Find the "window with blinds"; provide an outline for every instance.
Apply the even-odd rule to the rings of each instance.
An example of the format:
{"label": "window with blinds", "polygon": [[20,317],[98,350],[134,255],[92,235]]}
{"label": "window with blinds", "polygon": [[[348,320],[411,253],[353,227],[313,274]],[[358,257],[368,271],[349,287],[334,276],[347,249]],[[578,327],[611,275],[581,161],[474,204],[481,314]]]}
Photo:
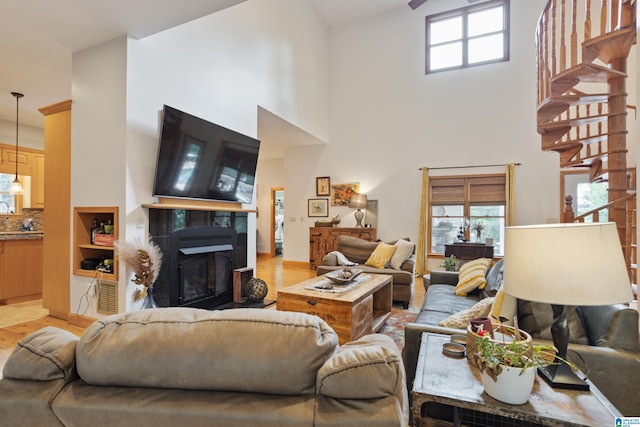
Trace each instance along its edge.
{"label": "window with blinds", "polygon": [[487,237],[493,239],[494,255],[503,255],[503,247],[506,207],[506,174],[492,174],[461,177],[430,177],[430,208],[429,215],[430,253],[435,254],[445,254],[445,245],[463,240],[473,242],[484,243]]}

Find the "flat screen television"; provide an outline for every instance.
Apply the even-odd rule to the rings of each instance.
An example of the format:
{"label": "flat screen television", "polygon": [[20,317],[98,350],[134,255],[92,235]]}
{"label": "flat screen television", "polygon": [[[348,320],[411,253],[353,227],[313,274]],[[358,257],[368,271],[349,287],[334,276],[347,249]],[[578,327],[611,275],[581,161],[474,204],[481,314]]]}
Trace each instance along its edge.
{"label": "flat screen television", "polygon": [[153,195],[157,197],[178,198],[246,203],[251,203],[254,188],[260,141],[165,105],[163,111],[154,182]]}

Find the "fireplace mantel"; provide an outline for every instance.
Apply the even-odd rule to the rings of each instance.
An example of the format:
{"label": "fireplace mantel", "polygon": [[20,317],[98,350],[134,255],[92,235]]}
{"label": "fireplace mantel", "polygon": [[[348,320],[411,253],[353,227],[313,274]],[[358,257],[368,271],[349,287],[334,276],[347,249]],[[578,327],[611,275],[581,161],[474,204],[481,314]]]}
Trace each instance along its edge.
{"label": "fireplace mantel", "polygon": [[257,212],[257,209],[244,209],[240,203],[190,200],[181,200],[160,198],[159,203],[149,204],[142,204],[142,208],[155,209],[203,210],[206,211],[233,212]]}

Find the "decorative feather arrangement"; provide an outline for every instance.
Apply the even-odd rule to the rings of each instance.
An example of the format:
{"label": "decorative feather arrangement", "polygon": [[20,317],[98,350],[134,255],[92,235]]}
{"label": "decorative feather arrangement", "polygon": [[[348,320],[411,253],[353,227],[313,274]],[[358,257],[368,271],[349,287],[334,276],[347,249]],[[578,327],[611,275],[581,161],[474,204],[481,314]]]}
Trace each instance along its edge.
{"label": "decorative feather arrangement", "polygon": [[133,243],[116,241],[114,244],[118,251],[120,259],[134,272],[134,277],[131,281],[135,284],[144,286],[136,291],[134,295],[134,300],[146,298],[149,288],[152,288],[162,263],[163,256],[159,247],[152,242],[149,237],[144,241],[138,238]]}

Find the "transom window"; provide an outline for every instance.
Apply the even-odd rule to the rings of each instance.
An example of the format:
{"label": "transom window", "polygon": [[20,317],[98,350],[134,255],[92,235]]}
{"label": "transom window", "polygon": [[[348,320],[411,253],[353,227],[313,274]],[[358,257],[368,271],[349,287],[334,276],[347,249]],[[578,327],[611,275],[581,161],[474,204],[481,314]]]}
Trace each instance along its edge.
{"label": "transom window", "polygon": [[426,17],[426,73],[462,68],[484,64],[509,60],[509,0],[495,0]]}
{"label": "transom window", "polygon": [[[494,254],[501,257],[504,253],[504,232],[506,221],[506,174],[487,174],[489,175],[430,177],[430,210],[429,214],[430,234],[430,254],[445,254],[445,244],[450,244],[463,240],[482,243],[488,238],[493,239]],[[480,233],[476,230],[480,224]]]}

